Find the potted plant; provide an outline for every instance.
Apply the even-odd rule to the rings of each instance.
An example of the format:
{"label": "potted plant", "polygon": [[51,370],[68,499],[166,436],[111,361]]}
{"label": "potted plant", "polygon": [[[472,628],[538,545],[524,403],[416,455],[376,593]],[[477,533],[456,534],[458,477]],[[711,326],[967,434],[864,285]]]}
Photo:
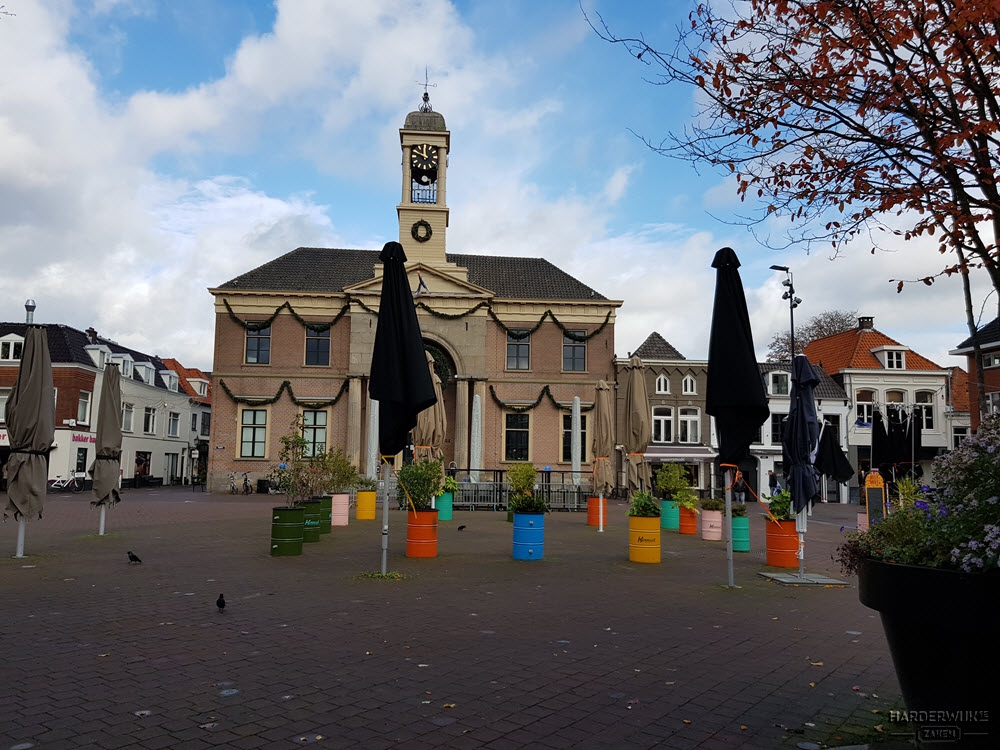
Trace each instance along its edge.
{"label": "potted plant", "polygon": [[661,506],[649,492],[635,492],[632,497],[627,514],[628,518],[629,538],[629,560],[633,562],[648,563],[659,563],[661,559],[660,524]]}
{"label": "potted plant", "polygon": [[679,506],[676,497],[685,490],[689,489],[689,483],[687,475],[682,465],[674,461],[663,465],[656,474],[655,481],[656,490],[663,496],[661,503],[661,528],[677,531],[680,523]]}
{"label": "potted plant", "polygon": [[792,510],[791,493],[786,489],[782,489],[776,494],[771,496],[768,507],[770,512],[767,517],[766,528],[766,564],[775,567],[798,568],[798,538],[796,530],[795,516]]}
{"label": "potted plant", "polygon": [[510,487],[508,503],[508,518],[514,523],[513,538],[513,558],[523,560],[535,560],[542,559],[544,552],[544,515],[548,508],[543,497],[535,493],[536,469],[531,462],[514,463],[507,471],[507,477]]}
{"label": "potted plant", "polygon": [[397,471],[398,482],[401,486],[400,491],[407,499],[407,532],[406,557],[432,558],[437,556],[438,510],[431,507],[432,499],[442,491],[444,475],[442,462],[434,459],[426,459],[405,465]]}
{"label": "potted plant", "polygon": [[722,540],[722,517],[725,506],[725,500],[715,497],[709,497],[700,501],[702,521],[702,540],[718,541]]}
{"label": "potted plant", "polygon": [[733,503],[731,507],[732,511],[732,534],[733,550],[740,552],[750,552],[750,544],[749,519],[747,513],[747,508],[746,504],[740,503]]}
{"label": "potted plant", "polygon": [[378,484],[376,480],[360,474],[358,474],[354,482],[354,487],[356,491],[356,509],[355,514],[356,520],[374,520],[376,517],[376,510],[377,492]]}
{"label": "potted plant", "polygon": [[677,504],[679,525],[678,528],[680,534],[693,535],[697,534],[697,516],[699,512],[697,494],[689,487],[685,487],[674,494],[674,500]]}
{"label": "potted plant", "polygon": [[314,495],[322,492],[323,479],[319,470],[305,454],[308,444],[302,435],[302,425],[300,416],[293,420],[288,433],[280,436],[279,463],[272,468],[267,477],[287,497],[288,507],[272,507],[271,555],[300,555],[303,543],[319,542],[321,513],[319,502],[306,502]]}
{"label": "potted plant", "polygon": [[837,558],[846,573],[857,573],[860,602],[879,612],[907,709],[913,711],[954,712],[947,723],[958,727],[963,745],[995,746],[1000,733],[1000,688],[995,677],[1000,671],[1000,652],[992,643],[1000,629],[1000,465],[1000,414],[984,418],[975,436],[965,440],[961,446],[935,459],[933,473],[937,488],[872,525],[867,531],[852,533],[838,549]]}
{"label": "potted plant", "polygon": [[439,520],[452,520],[453,506],[453,502],[459,488],[457,480],[453,477],[449,475],[444,478],[443,492],[437,498],[435,504],[439,511]]}

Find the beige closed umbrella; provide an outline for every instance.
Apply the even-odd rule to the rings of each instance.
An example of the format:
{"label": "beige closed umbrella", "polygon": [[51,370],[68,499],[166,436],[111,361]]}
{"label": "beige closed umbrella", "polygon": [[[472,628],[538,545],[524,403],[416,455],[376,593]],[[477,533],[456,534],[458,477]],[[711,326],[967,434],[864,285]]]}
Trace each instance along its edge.
{"label": "beige closed umbrella", "polygon": [[606,381],[600,380],[597,384],[592,420],[593,480],[593,492],[606,496],[615,486],[614,469],[612,463],[612,455],[614,448],[614,437],[613,422],[614,418],[612,389]]}
{"label": "beige closed umbrella", "polygon": [[435,395],[437,400],[433,405],[417,414],[417,424],[413,430],[414,450],[414,460],[418,461],[428,458],[443,458],[443,445],[447,427],[441,383],[441,378],[436,374],[433,356],[430,352],[426,352],[426,357]]}
{"label": "beige closed umbrella", "polygon": [[29,326],[26,331],[18,377],[9,395],[6,407],[6,425],[11,452],[6,465],[8,485],[8,499],[3,516],[12,515],[19,522],[15,558],[23,557],[26,518],[41,518],[48,477],[48,454],[54,442],[54,393],[51,362],[48,345],[46,328],[37,326]]}
{"label": "beige closed umbrella", "polygon": [[624,405],[625,413],[623,443],[626,453],[626,466],[627,482],[630,493],[641,491],[650,491],[650,468],[645,459],[645,452],[651,440],[651,415],[643,363],[639,357],[632,356],[625,368],[625,392]]}
{"label": "beige closed umbrella", "polygon": [[96,446],[96,456],[88,471],[93,480],[93,492],[95,499],[90,503],[100,509],[99,535],[103,535],[105,531],[106,510],[108,506],[113,506],[120,501],[119,486],[120,464],[122,439],[121,422],[121,393],[120,374],[117,366],[109,365],[104,369],[102,390],[97,413]]}

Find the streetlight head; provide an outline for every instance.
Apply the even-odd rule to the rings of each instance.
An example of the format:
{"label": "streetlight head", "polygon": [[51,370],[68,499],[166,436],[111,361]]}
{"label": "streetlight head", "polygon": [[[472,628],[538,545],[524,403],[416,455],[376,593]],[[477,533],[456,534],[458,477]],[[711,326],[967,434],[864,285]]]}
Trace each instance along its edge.
{"label": "streetlight head", "polygon": [[789,299],[792,295],[791,296],[791,292],[787,291],[782,295],[782,299],[785,300]]}
{"label": "streetlight head", "polygon": [[803,301],[799,298],[794,296],[793,301],[794,306],[798,306]]}
{"label": "streetlight head", "polygon": [[778,265],[771,265],[769,269],[773,270],[788,272],[790,267]]}
{"label": "streetlight head", "polygon": [[786,279],[781,282],[782,285],[787,287],[791,287],[793,285],[792,284],[791,280],[786,278]]}

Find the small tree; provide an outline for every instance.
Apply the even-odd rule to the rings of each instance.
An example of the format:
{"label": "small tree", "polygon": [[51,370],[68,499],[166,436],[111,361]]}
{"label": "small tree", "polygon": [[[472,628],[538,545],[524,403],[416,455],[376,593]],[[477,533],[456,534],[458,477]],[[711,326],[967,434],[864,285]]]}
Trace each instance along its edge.
{"label": "small tree", "polygon": [[[795,354],[800,354],[809,343],[818,339],[852,330],[857,326],[857,310],[850,311],[844,310],[829,310],[812,317],[803,325],[795,328]],[[786,330],[774,334],[768,346],[767,362],[790,361],[790,332]]]}
{"label": "small tree", "polygon": [[357,471],[339,448],[329,452],[320,452],[308,456],[310,444],[303,436],[302,415],[297,415],[291,424],[289,432],[280,437],[279,463],[273,467],[268,476],[288,498],[289,503],[328,492],[340,492],[353,485],[357,477]]}
{"label": "small tree", "polygon": [[671,462],[663,465],[656,473],[655,482],[656,489],[665,497],[669,499],[674,498],[684,490],[689,489],[689,483],[687,475],[682,465],[675,462]]}

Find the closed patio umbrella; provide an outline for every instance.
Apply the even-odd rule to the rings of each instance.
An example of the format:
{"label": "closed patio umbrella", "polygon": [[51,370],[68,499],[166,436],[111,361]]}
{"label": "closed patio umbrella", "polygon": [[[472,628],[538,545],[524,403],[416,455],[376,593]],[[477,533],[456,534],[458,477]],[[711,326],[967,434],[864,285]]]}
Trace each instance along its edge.
{"label": "closed patio umbrella", "polygon": [[790,398],[790,408],[782,438],[783,463],[786,468],[788,487],[796,514],[796,527],[799,538],[799,575],[803,575],[804,563],[804,535],[807,529],[807,514],[818,493],[818,476],[814,464],[819,442],[820,427],[814,400],[814,391],[819,379],[805,356],[798,355],[793,359]]}
{"label": "closed patio umbrella", "polygon": [[[706,398],[706,412],[714,417],[719,440],[719,464],[737,466],[750,457],[749,447],[761,425],[769,416],[767,400],[757,363],[743,285],[739,272],[740,263],[734,251],[729,247],[718,250],[711,266],[717,270],[716,286],[710,335]],[[728,488],[725,492],[728,584],[734,586],[732,536],[732,490]],[[734,479],[737,471],[733,468],[731,475]],[[731,488],[734,482],[730,481],[726,486]]]}
{"label": "closed patio umbrella", "polygon": [[48,455],[54,441],[54,394],[51,363],[45,327],[29,326],[26,332],[18,376],[8,398],[6,409],[6,425],[11,452],[6,465],[8,484],[8,500],[3,516],[12,515],[19,523],[15,558],[23,557],[26,518],[41,518],[48,474]]}
{"label": "closed patio umbrella", "polygon": [[104,369],[102,390],[97,413],[96,446],[96,456],[88,471],[93,480],[93,493],[95,498],[91,504],[100,508],[99,536],[104,534],[107,506],[113,506],[120,501],[119,482],[122,437],[121,424],[121,389],[119,368],[115,365],[109,365]]}
{"label": "closed patio umbrella", "polygon": [[651,439],[651,415],[643,364],[639,356],[632,356],[625,368],[625,416],[623,442],[626,453],[627,482],[630,493],[650,490],[651,471],[644,455]]}
{"label": "closed patio umbrella", "polygon": [[615,485],[615,474],[611,459],[614,448],[614,418],[612,389],[606,381],[600,379],[597,384],[592,418],[593,484],[593,490],[598,496],[599,531],[603,533],[604,517],[604,497]]}
{"label": "closed patio umbrella", "polygon": [[[379,403],[379,449],[383,458],[397,454],[405,445],[410,431],[417,425],[417,414],[433,405],[437,400],[428,368],[419,324],[405,269],[406,256],[402,244],[388,241],[379,255],[383,268],[381,296],[369,378],[369,396]],[[381,572],[386,573],[388,541],[388,497],[383,497],[383,518]]]}

